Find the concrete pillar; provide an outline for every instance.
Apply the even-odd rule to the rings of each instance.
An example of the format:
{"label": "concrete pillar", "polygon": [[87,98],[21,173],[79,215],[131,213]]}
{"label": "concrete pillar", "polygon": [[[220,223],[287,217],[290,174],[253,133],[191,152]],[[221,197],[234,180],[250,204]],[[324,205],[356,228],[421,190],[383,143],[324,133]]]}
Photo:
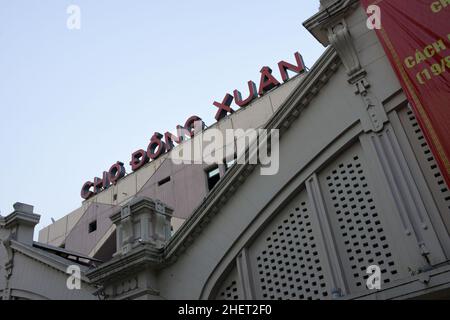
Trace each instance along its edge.
{"label": "concrete pillar", "polygon": [[111,216],[111,219],[116,226],[117,238],[117,251],[115,255],[123,255],[127,254],[135,248],[144,244],[149,244],[157,248],[162,248],[169,239],[171,234],[170,230],[172,214],[173,210],[160,201],[151,199],[146,197],[136,197],[126,204],[118,211]]}

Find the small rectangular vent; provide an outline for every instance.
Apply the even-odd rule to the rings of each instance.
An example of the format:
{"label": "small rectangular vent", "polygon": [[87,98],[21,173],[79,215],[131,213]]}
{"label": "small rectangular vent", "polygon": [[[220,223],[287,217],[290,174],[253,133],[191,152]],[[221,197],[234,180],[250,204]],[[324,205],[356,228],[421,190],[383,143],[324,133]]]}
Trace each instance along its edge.
{"label": "small rectangular vent", "polygon": [[171,179],[169,175],[168,177],[167,177],[163,179],[158,182],[158,186],[161,186],[169,182],[170,182]]}
{"label": "small rectangular vent", "polygon": [[95,232],[97,229],[97,222],[96,220],[90,223],[89,224],[88,228],[88,232],[91,233]]}

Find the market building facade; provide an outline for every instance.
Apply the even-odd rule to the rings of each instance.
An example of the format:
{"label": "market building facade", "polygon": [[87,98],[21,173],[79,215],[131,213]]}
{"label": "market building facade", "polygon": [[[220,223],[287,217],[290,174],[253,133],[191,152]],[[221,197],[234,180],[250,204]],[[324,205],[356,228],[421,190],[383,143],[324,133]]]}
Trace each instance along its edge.
{"label": "market building facade", "polygon": [[[408,99],[374,30],[368,29],[366,9],[356,0],[322,0],[319,12],[303,24],[327,49],[308,72],[301,72],[264,92],[237,111],[221,113],[216,124],[205,130],[249,129],[262,128],[279,132],[279,169],[275,175],[261,175],[257,164],[239,160],[224,152],[226,161],[215,165],[191,164],[174,164],[170,155],[196,143],[196,135],[96,194],[90,194],[79,209],[40,231],[38,243],[33,241],[34,227],[40,220],[30,205],[15,203],[13,214],[0,218],[0,297],[6,299],[369,299],[450,298],[450,191]],[[80,267],[81,289],[69,289],[67,269],[70,265]],[[371,288],[371,279],[379,280],[377,288]],[[227,105],[226,97],[221,105]]]}

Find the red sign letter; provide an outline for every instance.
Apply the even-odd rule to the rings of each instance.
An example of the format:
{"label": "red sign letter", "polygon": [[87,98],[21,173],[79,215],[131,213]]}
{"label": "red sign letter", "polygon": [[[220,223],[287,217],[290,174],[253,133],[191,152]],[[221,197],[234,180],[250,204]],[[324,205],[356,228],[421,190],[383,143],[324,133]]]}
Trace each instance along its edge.
{"label": "red sign letter", "polygon": [[216,112],[215,118],[218,122],[219,121],[223,118],[229,113],[234,113],[234,110],[230,107],[232,102],[233,102],[233,96],[227,93],[222,102],[222,103],[215,102],[212,104],[220,109]]}
{"label": "red sign letter", "polygon": [[201,131],[205,128],[205,124],[200,117],[196,116],[192,116],[186,120],[184,127],[186,131],[190,134],[188,135],[192,138],[195,134]]}
{"label": "red sign letter", "polygon": [[241,94],[238,90],[234,90],[233,94],[234,94],[235,103],[240,107],[243,107],[247,105],[253,101],[258,95],[256,85],[253,81],[248,81],[249,95],[245,100],[242,100],[242,96]]}
{"label": "red sign letter", "polygon": [[97,177],[95,177],[94,180],[94,194],[97,194],[102,191],[103,185],[103,180]]}
{"label": "red sign letter", "polygon": [[166,152],[166,146],[164,142],[160,139],[163,137],[161,133],[155,132],[151,139],[150,143],[147,149],[147,154],[149,158],[153,160],[158,158],[160,156]]}
{"label": "red sign letter", "polygon": [[305,67],[302,56],[297,52],[295,53],[295,57],[297,64],[297,66],[291,64],[284,61],[279,61],[278,65],[283,82],[285,82],[289,80],[289,76],[287,72],[287,70],[289,70],[298,74],[302,73],[305,71]]}
{"label": "red sign letter", "polygon": [[125,169],[123,165],[125,165],[123,163],[118,161],[116,164],[112,165],[109,171],[109,174],[111,182],[112,183],[115,185],[117,182],[119,180],[125,176]]}
{"label": "red sign letter", "polygon": [[149,158],[144,150],[141,149],[136,151],[132,154],[132,158],[130,162],[130,164],[133,172],[137,170],[147,163],[149,162]]}
{"label": "red sign letter", "polygon": [[259,95],[262,95],[261,96],[268,91],[277,86],[281,84],[279,82],[272,74],[272,69],[266,66],[261,69],[261,77],[259,91]]}
{"label": "red sign letter", "polygon": [[81,197],[86,200],[93,196],[95,194],[90,190],[94,185],[94,183],[90,181],[87,181],[83,186],[81,190]]}

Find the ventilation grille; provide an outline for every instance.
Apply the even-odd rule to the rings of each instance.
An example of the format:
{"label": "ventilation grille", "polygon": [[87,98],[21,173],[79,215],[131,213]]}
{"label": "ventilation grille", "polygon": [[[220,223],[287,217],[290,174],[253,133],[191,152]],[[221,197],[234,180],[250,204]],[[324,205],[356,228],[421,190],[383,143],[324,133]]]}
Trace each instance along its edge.
{"label": "ventilation grille", "polygon": [[298,207],[296,207],[290,212],[281,217],[282,222],[271,229],[272,232],[262,240],[264,242],[256,257],[257,265],[257,275],[263,299],[277,299],[281,300],[290,299],[320,299],[328,296],[328,290],[323,272],[310,216],[306,202],[300,202]]}
{"label": "ventilation grille", "polygon": [[334,227],[335,232],[343,244],[343,251],[340,255],[342,259],[346,259],[348,263],[348,281],[351,286],[358,291],[366,288],[366,281],[368,277],[366,270],[371,265],[378,265],[382,273],[381,278],[383,283],[390,283],[398,273],[383,225],[378,212],[361,163],[359,156],[353,154],[352,157],[334,167],[326,178],[328,194],[334,213],[334,219],[337,223]]}
{"label": "ventilation grille", "polygon": [[222,283],[218,291],[216,298],[218,300],[242,300],[243,298],[242,290],[238,281],[238,277],[237,268],[234,268],[228,275],[224,281]]}
{"label": "ventilation grille", "polygon": [[443,201],[443,206],[445,206],[445,212],[450,212],[450,192],[447,186],[439,168],[435,159],[413,112],[413,111],[408,108],[404,110],[406,110],[407,125],[410,127],[409,134],[413,135],[412,139],[417,143],[416,148],[419,148],[420,155],[418,159],[421,165],[422,169],[428,171],[428,176],[432,177],[433,183],[435,187],[434,190],[434,194],[438,194]]}
{"label": "ventilation grille", "polygon": [[229,285],[230,286],[225,287],[219,294],[218,298],[221,300],[238,300],[240,299],[238,290],[237,283],[234,279]]}

